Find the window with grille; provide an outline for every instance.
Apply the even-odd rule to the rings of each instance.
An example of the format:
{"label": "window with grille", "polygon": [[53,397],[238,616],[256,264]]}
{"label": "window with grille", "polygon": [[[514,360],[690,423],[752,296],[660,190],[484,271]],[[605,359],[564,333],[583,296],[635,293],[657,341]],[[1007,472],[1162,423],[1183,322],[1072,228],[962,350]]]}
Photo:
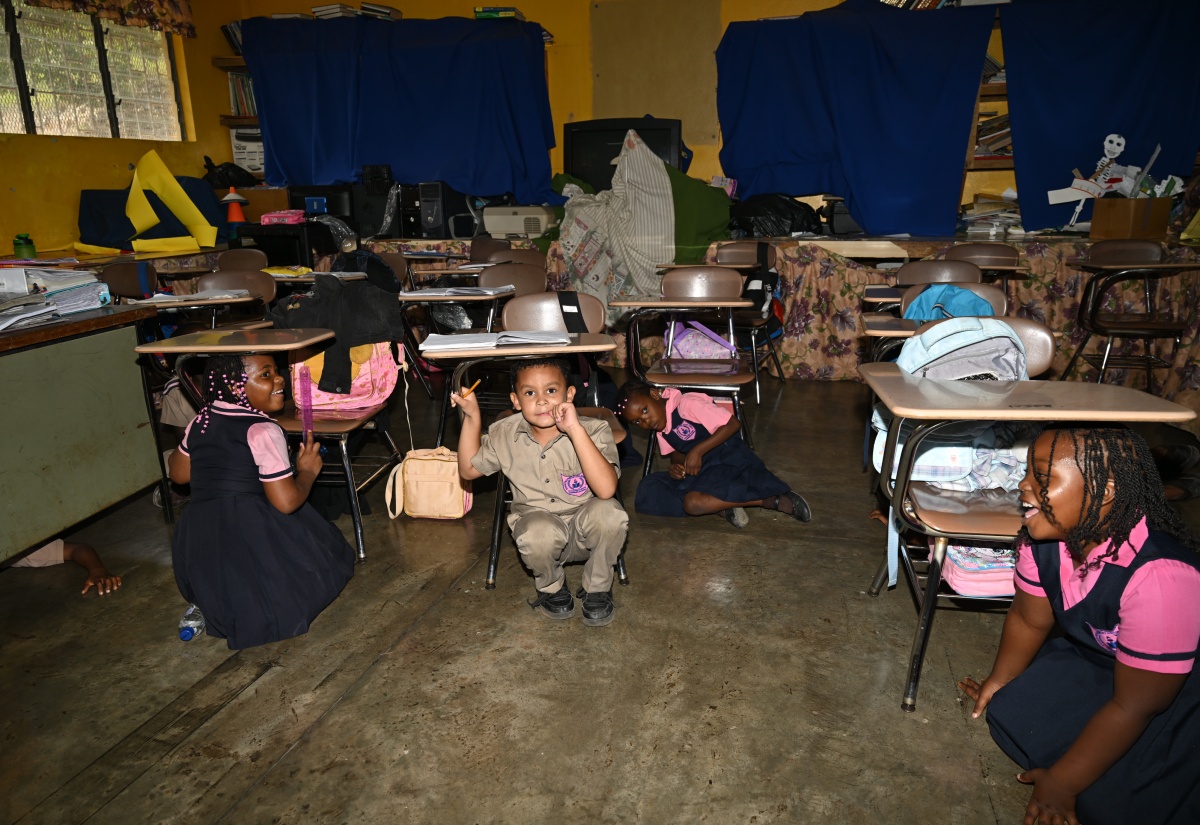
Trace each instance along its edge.
{"label": "window with grille", "polygon": [[0,132],[182,141],[180,114],[170,39],[162,33],[143,28],[119,26],[86,14],[14,5],[13,0],[0,0],[0,13],[4,17],[0,43]]}

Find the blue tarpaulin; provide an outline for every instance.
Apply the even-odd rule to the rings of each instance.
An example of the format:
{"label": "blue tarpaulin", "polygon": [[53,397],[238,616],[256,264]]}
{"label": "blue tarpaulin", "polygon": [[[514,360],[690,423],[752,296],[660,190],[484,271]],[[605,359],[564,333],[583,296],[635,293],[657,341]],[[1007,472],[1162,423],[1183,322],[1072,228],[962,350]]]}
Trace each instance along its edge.
{"label": "blue tarpaulin", "polygon": [[555,142],[545,71],[542,29],[534,22],[456,18],[388,21],[360,17],[334,20],[248,19],[242,25],[244,57],[253,80],[264,144],[266,180],[273,185],[326,185],[358,181],[364,164],[391,164],[394,179],[403,182],[444,181],[457,191],[475,195],[514,194],[520,203],[562,202],[552,189],[549,153]]}
{"label": "blue tarpaulin", "polygon": [[870,233],[954,234],[969,136],[987,45],[995,14],[994,6],[947,9],[918,14],[870,0],[847,0],[839,6],[789,19],[730,23],[717,51],[718,85],[717,104],[724,142],[720,157],[725,174],[738,180],[739,195],[779,192],[794,195],[828,193],[844,197],[854,219]]}

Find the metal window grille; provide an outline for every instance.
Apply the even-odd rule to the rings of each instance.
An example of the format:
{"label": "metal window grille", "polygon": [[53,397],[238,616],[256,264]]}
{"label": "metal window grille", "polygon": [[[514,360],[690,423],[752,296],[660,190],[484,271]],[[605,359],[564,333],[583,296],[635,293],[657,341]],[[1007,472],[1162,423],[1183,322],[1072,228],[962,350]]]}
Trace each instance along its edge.
{"label": "metal window grille", "polygon": [[165,37],[161,33],[142,28],[108,26],[105,31],[105,41],[110,77],[117,106],[120,135],[124,138],[181,141],[179,116],[175,96],[175,89]]}
{"label": "metal window grille", "polygon": [[22,7],[22,13],[16,22],[30,92],[37,134],[106,137],[112,136],[90,15],[30,7]]}
{"label": "metal window grille", "polygon": [[179,141],[183,139],[173,56],[167,36],[153,30],[108,24],[105,30],[94,16],[80,13],[28,7],[9,0],[0,0],[0,119],[0,133],[24,133]]}
{"label": "metal window grille", "polygon": [[7,8],[0,7],[0,133],[24,133],[25,129],[14,65],[10,59],[12,43],[7,31],[11,25],[10,14]]}

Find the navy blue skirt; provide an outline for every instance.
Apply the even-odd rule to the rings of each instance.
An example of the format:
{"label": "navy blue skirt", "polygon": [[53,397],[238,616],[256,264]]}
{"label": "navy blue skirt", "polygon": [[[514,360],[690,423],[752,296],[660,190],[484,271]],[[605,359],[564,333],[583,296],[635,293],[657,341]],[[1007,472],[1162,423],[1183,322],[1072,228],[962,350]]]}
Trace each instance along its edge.
{"label": "navy blue skirt", "polygon": [[[1200,823],[1200,681],[1194,669],[1173,705],[1153,720],[1128,753],[1077,798],[1076,811],[1080,820],[1088,825],[1119,825],[1136,822],[1179,825]],[[994,740],[1023,769],[1048,768],[1058,760],[1076,739],[1090,719],[1113,696],[1113,665],[1085,652],[1066,638],[1051,639],[1025,672],[997,692],[987,707],[987,718]]]}
{"label": "navy blue skirt", "polygon": [[786,493],[791,487],[769,471],[758,456],[747,446],[742,438],[733,436],[705,455],[698,475],[677,480],[671,478],[668,472],[656,472],[645,477],[638,486],[635,502],[635,510],[642,514],[684,518],[683,498],[689,492],[701,492],[727,502],[755,501]]}

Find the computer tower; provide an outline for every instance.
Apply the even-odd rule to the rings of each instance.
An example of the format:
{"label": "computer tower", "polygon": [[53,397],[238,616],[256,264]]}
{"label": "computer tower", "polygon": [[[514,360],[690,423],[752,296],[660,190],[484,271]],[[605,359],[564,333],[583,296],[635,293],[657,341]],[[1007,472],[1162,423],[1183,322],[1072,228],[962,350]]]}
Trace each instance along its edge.
{"label": "computer tower", "polygon": [[406,239],[417,239],[422,237],[421,226],[421,213],[420,188],[418,184],[400,184],[398,203],[399,224],[398,229],[399,237]]}
{"label": "computer tower", "polygon": [[428,239],[469,239],[475,235],[476,227],[476,220],[467,207],[466,196],[454,190],[442,181],[424,182],[419,184],[421,237]]}

